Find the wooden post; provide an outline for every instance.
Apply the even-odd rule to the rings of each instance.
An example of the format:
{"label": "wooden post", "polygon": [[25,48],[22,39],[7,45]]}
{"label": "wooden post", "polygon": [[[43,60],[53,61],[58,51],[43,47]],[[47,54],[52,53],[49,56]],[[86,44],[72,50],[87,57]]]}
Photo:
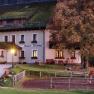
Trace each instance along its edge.
{"label": "wooden post", "polygon": [[56,71],[55,73],[55,78],[56,76]]}
{"label": "wooden post", "polygon": [[53,80],[51,76],[50,83],[50,88],[53,88]]}
{"label": "wooden post", "polygon": [[40,79],[42,76],[42,74],[40,70]]}
{"label": "wooden post", "polygon": [[70,91],[70,82],[71,82],[69,77],[69,81],[67,82],[69,82],[69,86],[68,88]]}

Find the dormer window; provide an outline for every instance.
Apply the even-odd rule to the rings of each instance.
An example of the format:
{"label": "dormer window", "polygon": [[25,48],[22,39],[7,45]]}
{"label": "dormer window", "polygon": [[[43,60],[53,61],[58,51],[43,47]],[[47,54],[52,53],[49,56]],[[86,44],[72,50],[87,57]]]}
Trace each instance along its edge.
{"label": "dormer window", "polygon": [[13,20],[7,20],[6,23],[8,24],[12,24],[13,22]]}
{"label": "dormer window", "polygon": [[3,23],[3,21],[0,21],[0,25],[4,24]]}

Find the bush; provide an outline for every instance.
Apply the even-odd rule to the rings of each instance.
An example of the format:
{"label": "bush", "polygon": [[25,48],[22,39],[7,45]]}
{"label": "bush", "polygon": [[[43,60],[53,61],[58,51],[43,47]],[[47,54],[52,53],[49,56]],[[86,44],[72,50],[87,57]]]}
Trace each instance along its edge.
{"label": "bush", "polygon": [[89,62],[90,66],[94,66],[94,56],[90,56],[89,58]]}

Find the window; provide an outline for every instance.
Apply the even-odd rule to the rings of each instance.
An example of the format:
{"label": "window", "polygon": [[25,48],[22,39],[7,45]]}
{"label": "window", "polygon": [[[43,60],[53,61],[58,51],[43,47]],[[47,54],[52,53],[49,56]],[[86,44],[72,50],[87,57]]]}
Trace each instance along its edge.
{"label": "window", "polygon": [[15,35],[12,35],[12,43],[15,43]]}
{"label": "window", "polygon": [[62,50],[56,50],[56,59],[64,59],[63,52]]}
{"label": "window", "polygon": [[1,51],[0,57],[4,57],[4,51]]}
{"label": "window", "polygon": [[5,36],[5,42],[8,42],[8,36]]}
{"label": "window", "polygon": [[33,50],[32,53],[32,59],[37,59],[38,57],[38,51],[37,50]]}
{"label": "window", "polygon": [[8,24],[12,24],[13,22],[13,20],[7,20],[6,23]]}
{"label": "window", "polygon": [[24,57],[24,51],[21,51],[21,57]]}
{"label": "window", "polygon": [[33,38],[32,43],[37,43],[37,34],[33,34]]}
{"label": "window", "polygon": [[19,43],[25,43],[24,40],[24,35],[21,35],[21,38]]}
{"label": "window", "polygon": [[3,23],[3,21],[0,21],[0,25],[4,24]]}
{"label": "window", "polygon": [[24,55],[24,51],[21,51],[19,59],[25,59]]}
{"label": "window", "polygon": [[75,51],[74,50],[71,54],[71,59],[76,59],[75,55]]}
{"label": "window", "polygon": [[24,35],[21,35],[21,41],[24,41]]}

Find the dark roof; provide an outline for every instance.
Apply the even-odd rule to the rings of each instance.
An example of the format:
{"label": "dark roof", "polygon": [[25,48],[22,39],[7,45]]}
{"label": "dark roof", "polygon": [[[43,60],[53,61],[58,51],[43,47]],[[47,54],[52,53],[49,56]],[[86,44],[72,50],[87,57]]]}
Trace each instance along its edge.
{"label": "dark roof", "polygon": [[0,42],[0,49],[9,49],[14,48],[20,50],[21,50],[21,47],[13,43],[9,42]]}
{"label": "dark roof", "polygon": [[5,25],[1,27],[0,26],[0,30],[5,30],[9,29],[7,30],[14,29],[20,29],[24,28],[35,29],[39,29],[44,28],[42,29],[46,28],[47,25],[51,19],[53,14],[53,10],[56,4],[57,3],[45,3],[43,4],[35,4],[20,6],[16,6],[12,8],[13,7],[7,7],[3,9],[0,9],[0,20],[7,20],[5,21],[20,19],[25,19],[25,22],[20,26],[14,24],[10,25],[9,23],[9,25]]}
{"label": "dark roof", "polygon": [[35,3],[42,3],[53,2],[57,2],[57,0],[0,0],[0,6],[6,6],[19,5],[23,5]]}

